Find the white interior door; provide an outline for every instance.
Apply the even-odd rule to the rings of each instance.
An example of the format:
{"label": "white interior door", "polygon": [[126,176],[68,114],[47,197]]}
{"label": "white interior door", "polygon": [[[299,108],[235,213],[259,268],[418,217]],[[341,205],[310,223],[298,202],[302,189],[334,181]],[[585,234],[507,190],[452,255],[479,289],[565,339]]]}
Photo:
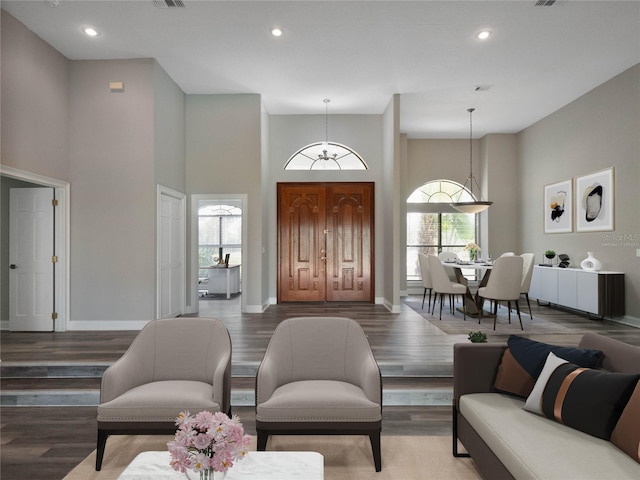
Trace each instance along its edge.
{"label": "white interior door", "polygon": [[185,266],[184,260],[185,254],[185,230],[184,213],[185,207],[184,196],[165,190],[160,191],[159,200],[159,226],[158,247],[159,281],[158,318],[175,317],[183,313],[184,306],[185,278],[184,272]]}
{"label": "white interior door", "polygon": [[11,188],[10,193],[10,269],[9,284],[10,295],[9,302],[9,326],[11,331],[54,331],[54,321],[51,317],[54,311],[54,284],[55,264],[53,260],[55,254],[54,247],[54,207],[52,203],[54,196],[54,188]]}

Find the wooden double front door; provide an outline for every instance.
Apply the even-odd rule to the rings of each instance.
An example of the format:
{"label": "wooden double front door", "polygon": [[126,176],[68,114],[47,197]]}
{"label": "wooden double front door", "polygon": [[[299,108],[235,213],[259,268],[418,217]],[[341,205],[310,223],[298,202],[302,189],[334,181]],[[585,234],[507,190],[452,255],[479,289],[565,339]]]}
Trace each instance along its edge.
{"label": "wooden double front door", "polygon": [[374,183],[278,183],[278,302],[361,301],[373,302],[373,232],[374,214],[373,209]]}

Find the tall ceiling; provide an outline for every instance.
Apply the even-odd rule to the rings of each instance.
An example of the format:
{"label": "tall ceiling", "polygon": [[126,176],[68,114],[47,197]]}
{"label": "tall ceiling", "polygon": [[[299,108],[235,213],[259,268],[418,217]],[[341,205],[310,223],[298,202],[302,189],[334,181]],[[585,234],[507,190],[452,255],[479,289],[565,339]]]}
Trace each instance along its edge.
{"label": "tall ceiling", "polygon": [[[475,139],[487,133],[517,133],[640,61],[640,1],[590,1],[558,0],[550,6],[537,6],[538,0],[498,1],[268,1],[206,1],[184,0],[185,8],[162,8],[156,5],[168,0],[22,0],[1,2],[3,8],[70,60],[154,58],[186,94],[259,93],[269,114],[325,114],[324,98],[330,98],[329,114],[381,114],[394,94],[400,94],[400,129],[411,138],[463,138],[469,135],[468,107],[476,107],[473,119]],[[481,28],[490,28],[494,34],[483,43],[473,36]],[[91,24],[100,34],[90,39],[80,30]],[[280,38],[270,35],[274,25],[284,30]]]}

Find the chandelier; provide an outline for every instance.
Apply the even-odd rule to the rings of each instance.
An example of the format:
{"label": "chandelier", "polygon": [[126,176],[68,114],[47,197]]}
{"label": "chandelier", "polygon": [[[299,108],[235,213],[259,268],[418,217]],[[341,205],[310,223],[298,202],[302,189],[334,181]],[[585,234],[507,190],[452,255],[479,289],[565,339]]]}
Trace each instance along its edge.
{"label": "chandelier", "polygon": [[322,146],[322,153],[318,154],[318,160],[328,161],[331,160],[335,161],[337,157],[337,152],[328,153],[329,149],[328,134],[328,105],[331,100],[327,98],[322,101],[325,103],[325,141]]}
{"label": "chandelier", "polygon": [[468,110],[470,118],[470,131],[469,144],[470,152],[469,163],[470,167],[469,175],[464,184],[465,190],[468,184],[469,191],[474,199],[476,198],[473,193],[473,186],[475,185],[480,193],[480,199],[468,202],[453,202],[449,205],[462,213],[473,213],[471,214],[479,213],[487,209],[494,202],[487,201],[483,201],[480,187],[476,179],[473,174],[472,161],[472,114],[475,109],[470,107]]}

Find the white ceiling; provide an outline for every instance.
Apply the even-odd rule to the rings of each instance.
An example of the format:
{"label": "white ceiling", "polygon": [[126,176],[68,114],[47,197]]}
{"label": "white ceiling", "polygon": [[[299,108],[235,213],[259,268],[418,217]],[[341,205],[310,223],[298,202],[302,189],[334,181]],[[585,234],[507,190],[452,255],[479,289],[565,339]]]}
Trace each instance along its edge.
{"label": "white ceiling", "polygon": [[[68,58],[73,60],[96,59],[155,58],[186,94],[229,93],[259,93],[269,114],[324,114],[323,98],[330,98],[329,114],[381,114],[395,92],[401,95],[400,129],[411,138],[463,138],[469,134],[468,107],[476,107],[473,119],[475,139],[487,133],[514,133],[546,116],[619,73],[640,62],[640,1],[581,1],[559,0],[552,6],[535,6],[536,0],[500,1],[203,1],[185,0],[186,8],[157,8],[152,0],[128,1],[68,0],[22,0],[1,2],[3,8]],[[495,33],[486,43],[474,40],[474,33],[485,26]],[[92,24],[101,34],[96,38],[85,37],[80,28]],[[279,38],[271,37],[271,27],[280,26],[285,33]],[[476,86],[490,86],[488,91],[474,91]]]}

